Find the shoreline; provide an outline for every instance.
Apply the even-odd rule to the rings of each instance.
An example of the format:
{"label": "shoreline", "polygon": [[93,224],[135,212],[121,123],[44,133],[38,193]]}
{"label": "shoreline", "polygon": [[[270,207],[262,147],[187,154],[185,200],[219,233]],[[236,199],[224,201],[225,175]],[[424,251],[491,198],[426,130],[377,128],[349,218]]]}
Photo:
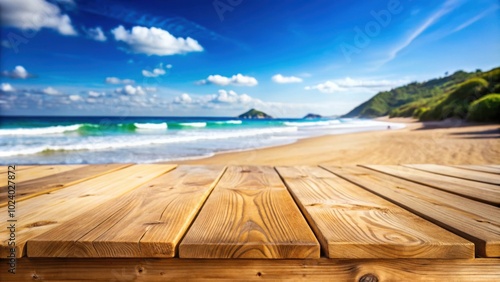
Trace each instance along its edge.
{"label": "shoreline", "polygon": [[326,135],[299,139],[293,143],[269,147],[241,151],[219,152],[209,157],[186,160],[162,162],[160,163],[193,164],[256,165],[315,165],[319,164],[338,165],[375,164],[425,163],[446,164],[500,164],[500,124],[481,124],[467,123],[457,120],[449,120],[437,122],[422,122],[409,118],[395,118],[381,117],[373,120],[404,124],[406,128],[391,130],[368,131],[342,134]]}

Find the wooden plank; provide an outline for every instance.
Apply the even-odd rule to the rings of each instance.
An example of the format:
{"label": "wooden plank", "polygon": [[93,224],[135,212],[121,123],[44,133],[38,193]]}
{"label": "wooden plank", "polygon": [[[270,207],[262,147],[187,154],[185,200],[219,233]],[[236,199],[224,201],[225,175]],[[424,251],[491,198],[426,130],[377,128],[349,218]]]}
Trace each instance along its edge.
{"label": "wooden plank", "polygon": [[[90,178],[96,177],[131,165],[129,164],[103,164],[101,165],[90,165],[50,175],[43,177],[21,182],[16,185],[16,202],[18,202],[40,195],[49,193],[86,180]],[[0,198],[7,197],[8,190],[6,185],[2,187],[0,187]],[[8,203],[0,203],[0,207],[4,207]]]}
{"label": "wooden plank", "polygon": [[500,174],[500,169],[491,166],[483,165],[453,165],[453,167],[454,167],[471,170],[483,172],[496,174]]}
{"label": "wooden plank", "polygon": [[23,258],[17,261],[17,271],[15,275],[2,270],[2,281],[94,281],[98,282],[119,281],[146,281],[150,282],[165,281],[259,281],[263,280],[280,281],[437,281],[452,281],[456,282],[481,281],[488,282],[500,280],[500,259],[448,260],[437,259],[339,260],[328,259],[280,260],[264,260],[254,259],[238,260],[216,259],[66,259],[63,260],[51,258],[41,259]]}
{"label": "wooden plank", "polygon": [[325,254],[330,258],[451,258],[474,258],[474,244],[419,217],[323,169],[316,167],[278,167],[277,169],[315,232],[321,244]]}
{"label": "wooden plank", "polygon": [[182,241],[179,248],[179,256],[183,258],[318,258],[320,254],[319,244],[315,237],[283,183],[274,169],[270,167],[240,167],[230,166],[210,196],[191,227]]}
{"label": "wooden plank", "polygon": [[495,205],[500,205],[500,186],[479,182],[472,181],[428,172],[400,166],[388,165],[361,165],[361,166],[417,183],[425,185],[449,192],[482,202]]}
{"label": "wooden plank", "polygon": [[[86,166],[84,165],[44,165],[42,166],[38,166],[28,169],[17,172],[16,170],[15,178],[16,186],[22,185],[26,181],[27,181],[60,173],[73,170],[79,168]],[[7,185],[1,182],[2,187],[0,188],[4,189]]]}
{"label": "wooden plank", "polygon": [[439,190],[360,167],[336,167],[330,166],[326,169],[348,180],[409,210],[414,213],[475,243],[477,255],[485,257],[500,257],[500,212],[499,208],[456,195]]}
{"label": "wooden plank", "polygon": [[107,202],[39,236],[32,239],[28,242],[28,256],[33,257],[174,257],[177,245],[213,188],[224,171],[224,167],[192,166],[181,166],[172,172],[161,176],[145,183],[140,187],[131,192]]}
{"label": "wooden plank", "polygon": [[[174,168],[176,165],[136,165],[88,180],[54,192],[26,200],[17,205],[15,215],[16,223],[16,256],[21,257],[25,252],[25,246],[27,241],[49,230],[58,226],[76,216],[96,207],[110,199],[117,197],[136,188],[142,184]],[[8,240],[10,233],[8,229],[4,229],[0,231],[0,257],[6,257],[9,253],[10,249],[8,244]],[[9,219],[6,206],[0,209],[0,221],[5,223]]]}
{"label": "wooden plank", "polygon": [[404,166],[421,170],[431,172],[437,174],[455,177],[463,179],[470,180],[487,183],[498,185],[500,185],[500,177],[492,174],[466,170],[447,166],[431,164],[405,164]]}
{"label": "wooden plank", "polygon": [[[36,166],[19,165],[15,165],[15,171],[19,171],[29,169],[34,167]],[[7,165],[2,165],[4,166],[0,166],[0,174],[3,174],[9,172],[7,171],[12,170],[14,169],[9,169],[9,166]]]}

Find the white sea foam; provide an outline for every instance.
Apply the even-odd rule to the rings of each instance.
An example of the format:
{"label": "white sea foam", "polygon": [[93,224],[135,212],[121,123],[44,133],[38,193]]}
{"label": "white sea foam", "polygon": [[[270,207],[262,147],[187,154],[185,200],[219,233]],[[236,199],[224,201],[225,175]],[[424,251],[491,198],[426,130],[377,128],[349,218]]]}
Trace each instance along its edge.
{"label": "white sea foam", "polygon": [[326,126],[331,125],[338,124],[341,122],[337,120],[324,120],[322,121],[313,121],[293,122],[284,122],[283,124],[287,126],[309,127],[314,126]]}
{"label": "white sea foam", "polygon": [[199,134],[186,136],[164,135],[153,138],[136,135],[114,137],[81,139],[78,143],[55,145],[45,145],[34,147],[24,148],[16,147],[9,150],[0,152],[0,157],[5,157],[19,155],[29,155],[52,151],[74,151],[89,150],[93,151],[98,150],[107,150],[154,145],[194,142],[201,140],[211,140],[235,138],[257,136],[255,135],[277,134],[297,131],[297,127],[272,127],[270,128],[264,128],[244,130],[237,130],[225,132],[200,132]]}
{"label": "white sea foam", "polygon": [[56,134],[60,134],[66,132],[75,131],[79,129],[82,124],[75,124],[77,125],[61,126],[57,126],[37,128],[28,128],[6,129],[0,129],[0,136],[13,135],[33,135]]}
{"label": "white sea foam", "polygon": [[240,120],[228,120],[226,121],[219,121],[213,122],[216,124],[242,124],[242,121]]}
{"label": "white sea foam", "polygon": [[179,123],[179,125],[186,127],[206,127],[207,123],[205,122],[189,122],[187,123]]}
{"label": "white sea foam", "polygon": [[166,129],[168,128],[168,124],[165,122],[163,123],[134,123],[134,125],[137,129],[150,130],[161,130]]}

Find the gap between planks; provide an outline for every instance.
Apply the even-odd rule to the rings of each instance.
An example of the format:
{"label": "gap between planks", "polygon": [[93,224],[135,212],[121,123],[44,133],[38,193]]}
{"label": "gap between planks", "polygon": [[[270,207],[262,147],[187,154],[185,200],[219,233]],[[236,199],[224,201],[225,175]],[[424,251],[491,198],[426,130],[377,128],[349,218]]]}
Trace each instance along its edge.
{"label": "gap between planks", "polygon": [[476,255],[483,257],[500,257],[500,209],[496,207],[453,194],[385,174],[360,167],[345,167],[325,166],[326,169],[343,178],[372,192],[422,217],[475,243],[476,247]]}
{"label": "gap between planks", "polygon": [[43,234],[32,239],[28,243],[28,256],[33,257],[175,257],[177,245],[226,169],[221,166],[179,166],[175,170],[144,183],[133,191],[120,197],[115,198]]}
{"label": "gap between planks", "polygon": [[278,171],[319,240],[326,255],[330,258],[350,259],[357,258],[474,258],[474,244],[411,213],[369,192],[362,188],[335,175],[328,171],[318,167],[303,166],[301,167],[276,167]]}
{"label": "gap between planks", "polygon": [[264,258],[268,259],[301,258],[319,258],[320,248],[315,236],[275,170],[271,167],[259,166],[230,166],[217,185],[179,246],[179,257],[184,258]]}

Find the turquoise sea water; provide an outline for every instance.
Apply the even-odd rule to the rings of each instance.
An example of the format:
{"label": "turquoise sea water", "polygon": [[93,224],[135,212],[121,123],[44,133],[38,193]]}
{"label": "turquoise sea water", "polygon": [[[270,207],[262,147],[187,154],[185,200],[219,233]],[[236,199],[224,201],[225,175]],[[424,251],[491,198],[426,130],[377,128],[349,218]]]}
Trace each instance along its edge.
{"label": "turquoise sea water", "polygon": [[1,117],[0,130],[0,164],[47,164],[146,163],[208,157],[218,152],[248,150],[291,143],[302,138],[331,134],[339,134],[375,130],[386,130],[388,125],[395,129],[403,127],[399,124],[392,124],[367,120],[345,119],[292,119],[248,120],[224,117],[54,117]]}

